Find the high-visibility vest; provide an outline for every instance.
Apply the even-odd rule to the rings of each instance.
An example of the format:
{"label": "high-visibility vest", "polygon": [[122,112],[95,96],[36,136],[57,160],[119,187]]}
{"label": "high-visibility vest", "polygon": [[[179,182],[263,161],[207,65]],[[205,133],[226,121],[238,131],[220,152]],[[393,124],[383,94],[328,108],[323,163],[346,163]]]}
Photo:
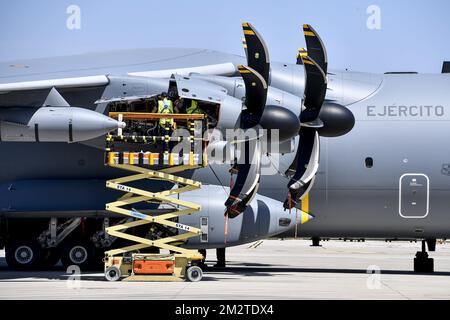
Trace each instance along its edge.
{"label": "high-visibility vest", "polygon": [[197,101],[193,100],[191,100],[191,102],[189,106],[188,106],[186,110],[187,114],[201,114],[201,110],[198,108],[198,104]]}
{"label": "high-visibility vest", "polygon": [[[173,114],[173,105],[172,101],[166,98],[162,99],[164,100],[159,100],[158,103],[158,113],[163,114]],[[165,126],[166,124],[167,123],[171,125],[173,125],[173,119],[171,118],[161,118],[159,121],[161,126]]]}

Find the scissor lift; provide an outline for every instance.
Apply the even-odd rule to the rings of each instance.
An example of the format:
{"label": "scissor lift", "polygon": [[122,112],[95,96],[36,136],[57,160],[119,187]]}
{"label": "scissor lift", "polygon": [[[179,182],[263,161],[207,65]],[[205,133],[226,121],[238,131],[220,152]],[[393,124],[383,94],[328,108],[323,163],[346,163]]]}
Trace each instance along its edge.
{"label": "scissor lift", "polygon": [[[117,141],[135,144],[148,145],[164,139],[168,140],[172,137],[124,136],[120,132],[117,136],[108,135],[105,159],[106,165],[133,173],[123,177],[106,181],[106,187],[125,192],[125,195],[116,201],[106,204],[106,210],[128,217],[136,220],[107,228],[106,232],[111,236],[124,239],[136,243],[123,247],[105,252],[105,278],[110,281],[116,281],[123,278],[123,281],[199,281],[202,277],[202,270],[197,264],[205,258],[196,250],[191,250],[180,247],[187,239],[201,235],[201,230],[178,222],[179,217],[196,213],[201,210],[201,205],[179,199],[180,194],[201,188],[201,182],[176,176],[180,172],[207,166],[206,155],[203,148],[202,154],[196,154],[192,151],[185,155],[174,154],[165,152],[135,152],[117,151],[115,145]],[[156,224],[179,230],[178,234],[158,239],[150,239],[128,233],[133,228],[149,224]],[[127,184],[141,180],[151,180],[163,182],[171,187],[166,190],[154,192],[133,187]],[[135,209],[129,208],[139,203],[151,203],[172,208],[169,212],[158,214],[145,213]],[[116,115],[122,119],[150,119],[157,120],[163,115],[155,114],[126,114]],[[185,115],[177,114],[177,119],[185,119],[189,124],[194,121],[205,121],[203,115]],[[168,254],[141,253],[140,249],[155,248],[169,250]],[[190,143],[194,143],[195,137],[190,135]]]}

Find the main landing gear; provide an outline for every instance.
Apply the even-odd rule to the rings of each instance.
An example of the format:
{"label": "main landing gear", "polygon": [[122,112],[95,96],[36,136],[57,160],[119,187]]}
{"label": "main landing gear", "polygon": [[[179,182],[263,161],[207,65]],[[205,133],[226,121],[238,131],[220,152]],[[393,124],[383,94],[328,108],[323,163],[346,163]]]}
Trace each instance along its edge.
{"label": "main landing gear", "polygon": [[414,260],[414,272],[426,273],[430,273],[434,272],[434,260],[433,258],[429,258],[429,256],[426,250],[426,245],[428,245],[429,252],[430,251],[435,251],[436,243],[436,239],[431,239],[427,240],[422,240],[422,250],[417,252],[415,257]]}
{"label": "main landing gear", "polygon": [[312,245],[310,246],[315,247],[321,247],[320,242],[321,238],[320,240],[320,237],[313,237],[311,238],[312,242]]}
{"label": "main landing gear", "polygon": [[226,266],[226,249],[224,248],[217,248],[216,250],[217,262],[215,265],[215,267],[220,268],[225,268]]}
{"label": "main landing gear", "polygon": [[[216,268],[225,268],[226,266],[226,248],[216,248],[216,253],[217,263],[213,266]],[[207,268],[206,262],[205,264],[206,259],[206,255],[207,253],[206,249],[201,249],[200,248],[199,253],[205,258],[199,262],[199,266],[203,269]]]}

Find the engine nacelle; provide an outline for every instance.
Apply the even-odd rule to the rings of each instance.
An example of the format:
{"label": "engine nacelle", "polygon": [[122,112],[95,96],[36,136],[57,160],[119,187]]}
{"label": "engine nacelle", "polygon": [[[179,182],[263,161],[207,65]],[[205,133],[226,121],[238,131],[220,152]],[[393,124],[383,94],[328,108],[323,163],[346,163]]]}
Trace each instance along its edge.
{"label": "engine nacelle", "polygon": [[[273,199],[260,195],[256,195],[255,198],[243,213],[235,218],[228,220],[228,233],[226,242],[226,246],[232,246],[250,242],[265,238],[287,231],[295,225],[295,220],[289,212],[284,210],[282,203]],[[204,185],[201,190],[197,190],[180,195],[180,199],[196,203],[201,204],[202,210],[197,214],[181,216],[178,222],[202,229],[203,236],[192,238],[188,240],[187,247],[200,248],[216,248],[221,246],[225,246],[225,214],[224,201],[228,198],[229,188],[215,185]]]}

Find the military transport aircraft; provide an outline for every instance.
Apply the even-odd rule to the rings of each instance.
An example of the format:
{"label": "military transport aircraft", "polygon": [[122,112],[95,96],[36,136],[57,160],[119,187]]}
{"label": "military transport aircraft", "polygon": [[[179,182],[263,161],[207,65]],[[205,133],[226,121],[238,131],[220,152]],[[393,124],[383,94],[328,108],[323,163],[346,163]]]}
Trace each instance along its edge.
{"label": "military transport aircraft", "polygon": [[[414,265],[415,271],[433,271],[433,263],[425,249],[434,250],[437,239],[450,237],[450,153],[445,146],[450,137],[449,123],[450,79],[446,63],[442,74],[419,74],[412,72],[390,72],[383,74],[330,70],[325,48],[316,31],[309,25],[303,25],[307,48],[299,51],[296,63],[270,62],[268,49],[261,36],[250,23],[243,23],[245,57],[202,49],[136,49],[0,63],[0,246],[5,246],[7,263],[13,268],[28,269],[54,265],[59,259],[66,265],[76,264],[85,267],[101,257],[104,251],[118,241],[104,232],[105,228],[121,220],[105,211],[105,203],[116,200],[119,194],[105,188],[105,181],[119,173],[104,165],[105,133],[116,130],[152,130],[146,127],[130,128],[123,122],[107,116],[114,111],[150,112],[157,96],[165,92],[178,99],[195,100],[213,128],[220,130],[242,128],[278,129],[279,142],[274,149],[264,149],[257,142],[252,148],[256,160],[232,165],[218,162],[191,172],[190,177],[203,182],[203,188],[182,197],[202,205],[201,214],[181,217],[179,222],[199,227],[206,236],[190,239],[185,246],[200,249],[234,246],[286,232],[303,237],[337,237],[423,240],[421,251],[417,252]],[[156,237],[172,230],[152,229],[149,236]],[[235,177],[231,186],[230,175]]]}

